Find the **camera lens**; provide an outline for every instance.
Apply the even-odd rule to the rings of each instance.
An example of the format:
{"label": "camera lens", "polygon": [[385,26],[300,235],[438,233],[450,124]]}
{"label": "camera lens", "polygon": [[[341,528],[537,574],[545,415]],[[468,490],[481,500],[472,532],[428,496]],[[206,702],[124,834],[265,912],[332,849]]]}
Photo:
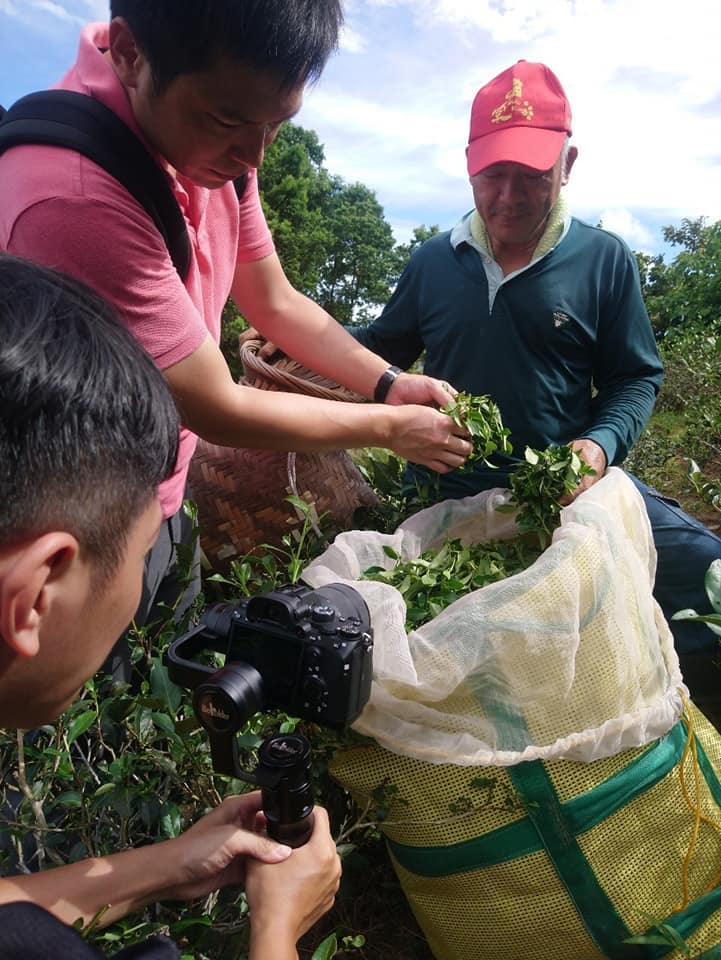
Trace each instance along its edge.
{"label": "camera lens", "polygon": [[245,721],[264,706],[262,677],[259,672],[249,664],[239,663],[231,663],[211,675],[209,679],[196,688],[193,699],[194,709],[198,718],[204,727],[212,733],[235,733]]}

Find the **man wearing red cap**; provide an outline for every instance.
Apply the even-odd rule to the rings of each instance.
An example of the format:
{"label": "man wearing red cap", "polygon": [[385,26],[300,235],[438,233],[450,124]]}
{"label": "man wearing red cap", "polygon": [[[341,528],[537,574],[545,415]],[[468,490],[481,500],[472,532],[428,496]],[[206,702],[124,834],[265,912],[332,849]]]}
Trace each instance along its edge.
{"label": "man wearing red cap", "polygon": [[[571,217],[561,191],[577,158],[577,149],[569,144],[572,111],[555,73],[543,64],[520,61],[480,88],[473,102],[467,160],[475,207],[450,231],[433,236],[415,252],[383,314],[369,327],[354,332],[360,341],[398,367],[409,368],[425,350],[425,372],[472,394],[490,394],[499,406],[518,457],[529,446],[538,449],[571,442],[597,472],[578,488],[577,494],[601,477],[607,466],[621,464],[649,418],[662,380],[662,366],[641,292],[635,258],[620,238]],[[703,587],[705,570],[721,553],[721,541],[664,497],[632,477],[645,499],[658,553],[655,595],[668,619],[682,607],[711,612]],[[671,624],[687,681],[698,704],[718,700],[716,672],[707,670],[715,650],[714,636],[702,625],[676,621]],[[473,470],[455,471],[437,479],[418,465],[409,465],[408,482],[435,490],[435,499],[456,498],[506,484],[517,458],[498,457],[495,470],[477,462]]]}

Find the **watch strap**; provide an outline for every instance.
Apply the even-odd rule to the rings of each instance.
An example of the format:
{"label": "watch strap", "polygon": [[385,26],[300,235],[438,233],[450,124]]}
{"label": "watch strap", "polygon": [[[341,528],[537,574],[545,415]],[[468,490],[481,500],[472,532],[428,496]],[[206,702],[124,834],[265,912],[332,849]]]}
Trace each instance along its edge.
{"label": "watch strap", "polygon": [[381,376],[376,384],[373,396],[374,403],[384,403],[387,397],[389,390],[396,379],[402,372],[400,368],[392,364]]}

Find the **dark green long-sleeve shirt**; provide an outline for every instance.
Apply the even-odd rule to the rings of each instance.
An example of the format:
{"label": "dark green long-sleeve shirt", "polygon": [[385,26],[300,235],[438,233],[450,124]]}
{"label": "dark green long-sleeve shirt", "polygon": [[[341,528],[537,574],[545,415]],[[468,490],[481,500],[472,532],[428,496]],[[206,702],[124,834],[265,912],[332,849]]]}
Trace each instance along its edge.
{"label": "dark green long-sleeve shirt", "polygon": [[[523,458],[526,445],[542,449],[586,436],[603,447],[609,464],[620,464],[648,421],[662,378],[662,366],[642,297],[634,256],[618,237],[573,218],[558,246],[523,270],[509,276],[491,293],[482,254],[456,231],[438,234],[424,243],[412,257],[383,313],[368,327],[351,331],[363,344],[405,370],[425,351],[424,371],[474,395],[487,394],[499,405],[505,425],[510,428],[515,458]],[[440,478],[439,497],[464,496],[507,483],[509,463],[499,460],[500,471],[477,465],[472,471],[457,470]],[[417,482],[428,483],[430,473],[416,466]]]}

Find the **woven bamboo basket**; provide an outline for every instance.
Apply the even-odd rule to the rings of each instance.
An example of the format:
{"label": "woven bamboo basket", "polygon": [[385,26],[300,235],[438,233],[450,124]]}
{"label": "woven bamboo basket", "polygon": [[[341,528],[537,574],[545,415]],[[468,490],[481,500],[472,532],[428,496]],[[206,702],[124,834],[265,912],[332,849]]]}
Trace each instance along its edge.
{"label": "woven bamboo basket", "polygon": [[[214,569],[224,569],[234,557],[248,553],[261,544],[280,545],[284,535],[303,526],[302,512],[285,500],[291,493],[312,505],[314,522],[330,533],[351,528],[356,508],[375,505],[379,500],[345,450],[316,453],[290,453],[268,450],[220,447],[200,439],[189,472],[190,491],[197,505],[202,549]],[[239,347],[244,370],[243,383],[255,388],[300,393],[325,399],[361,401],[362,397],[310,371],[283,355],[264,360],[257,355],[264,342],[253,330],[240,336]]]}

